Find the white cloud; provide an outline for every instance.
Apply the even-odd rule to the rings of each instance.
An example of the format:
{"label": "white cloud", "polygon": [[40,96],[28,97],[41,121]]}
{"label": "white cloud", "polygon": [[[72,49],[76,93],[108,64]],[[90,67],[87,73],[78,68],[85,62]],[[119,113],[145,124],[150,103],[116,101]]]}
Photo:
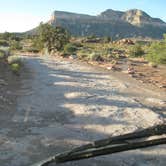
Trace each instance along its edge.
{"label": "white cloud", "polygon": [[4,31],[13,32],[23,32],[31,29],[37,26],[42,21],[48,21],[48,18],[43,18],[39,16],[35,16],[31,14],[19,13],[21,14],[13,13],[0,13],[0,32],[6,32]]}

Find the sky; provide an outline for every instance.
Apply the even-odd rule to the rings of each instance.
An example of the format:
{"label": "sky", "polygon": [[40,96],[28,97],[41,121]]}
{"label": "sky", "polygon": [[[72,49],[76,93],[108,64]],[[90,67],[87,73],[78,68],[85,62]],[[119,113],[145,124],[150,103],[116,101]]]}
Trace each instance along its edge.
{"label": "sky", "polygon": [[66,11],[80,13],[93,15],[97,15],[101,13],[103,11],[107,9],[110,9],[124,11],[131,9],[140,9],[146,12],[151,16],[153,17],[157,17],[163,19],[166,23],[166,0],[0,0],[0,32],[23,32],[31,29],[37,26],[41,21],[45,22],[49,20],[52,12],[55,10]]}

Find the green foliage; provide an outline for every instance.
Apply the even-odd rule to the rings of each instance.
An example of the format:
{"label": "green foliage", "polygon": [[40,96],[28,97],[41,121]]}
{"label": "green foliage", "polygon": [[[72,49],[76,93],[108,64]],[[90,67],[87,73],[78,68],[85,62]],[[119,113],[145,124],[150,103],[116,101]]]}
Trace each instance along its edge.
{"label": "green foliage", "polygon": [[103,40],[104,43],[108,43],[112,41],[111,37],[107,36],[108,37],[104,37]]}
{"label": "green foliage", "polygon": [[74,46],[78,48],[84,47],[83,46],[80,42],[76,42],[72,44],[74,45]]}
{"label": "green foliage", "polygon": [[99,53],[95,52],[91,52],[93,53],[89,54],[89,59],[93,61],[102,61],[104,59],[102,57]]}
{"label": "green foliage", "polygon": [[23,36],[22,34],[14,33],[4,32],[6,33],[1,33],[0,35],[0,39],[3,40],[9,41],[12,40],[18,41],[22,40]]}
{"label": "green foliage", "polygon": [[74,44],[70,43],[69,43],[65,45],[64,48],[64,52],[67,54],[74,54],[76,52],[77,48]]}
{"label": "green foliage", "polygon": [[21,44],[20,43],[20,42],[13,40],[11,42],[10,40],[10,45],[9,45],[11,50],[21,50],[22,48]]}
{"label": "green foliage", "polygon": [[146,56],[147,60],[155,64],[166,64],[166,41],[161,41],[163,42],[156,42],[152,43],[150,47],[149,46],[148,54]]}
{"label": "green foliage", "polygon": [[77,50],[77,55],[79,59],[81,59],[88,60],[88,58],[89,60],[88,55],[91,54],[91,51],[86,48],[84,48],[82,49],[78,51]]}
{"label": "green foliage", "polygon": [[129,51],[130,58],[131,57],[139,57],[143,55],[144,54],[144,50],[142,49],[141,45],[137,44],[133,46]]}
{"label": "green foliage", "polygon": [[0,39],[5,40],[9,40],[10,38],[10,33],[8,32],[4,32],[6,33],[2,33],[0,36]]}
{"label": "green foliage", "polygon": [[0,40],[0,46],[4,46],[5,47],[9,46],[9,43],[5,40]]}
{"label": "green foliage", "polygon": [[60,27],[55,27],[55,28],[49,24],[42,24],[42,22],[38,28],[37,32],[37,36],[36,36],[34,41],[34,45],[37,49],[42,50],[43,48],[47,48],[49,53],[53,51],[59,51],[63,49],[64,45],[66,45],[69,41],[69,36],[68,32],[64,29]]}
{"label": "green foliage", "polygon": [[18,73],[20,71],[21,67],[21,65],[17,63],[14,63],[10,65],[11,69],[14,73]]}
{"label": "green foliage", "polygon": [[15,64],[16,63],[21,65],[22,64],[22,60],[19,56],[16,55],[10,56],[7,58],[8,64],[12,65],[10,64]]}
{"label": "green foliage", "polygon": [[4,59],[5,57],[5,52],[2,50],[0,50],[0,59]]}
{"label": "green foliage", "polygon": [[98,37],[95,35],[91,35],[87,36],[87,39],[96,39]]}
{"label": "green foliage", "polygon": [[27,52],[38,53],[41,51],[35,47],[30,47],[28,48],[24,48],[23,51]]}
{"label": "green foliage", "polygon": [[163,34],[164,41],[166,42],[166,34]]}

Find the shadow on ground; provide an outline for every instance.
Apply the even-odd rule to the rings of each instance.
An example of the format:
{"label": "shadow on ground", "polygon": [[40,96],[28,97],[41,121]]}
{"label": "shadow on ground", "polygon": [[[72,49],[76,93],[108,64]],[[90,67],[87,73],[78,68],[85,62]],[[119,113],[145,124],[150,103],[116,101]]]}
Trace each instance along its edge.
{"label": "shadow on ground", "polygon": [[[0,166],[27,166],[48,157],[80,145],[99,139],[108,137],[112,135],[116,135],[134,131],[149,126],[159,123],[163,120],[161,117],[125,95],[120,94],[119,90],[126,88],[125,85],[114,78],[103,72],[96,72],[92,68],[87,66],[81,67],[77,64],[66,61],[61,62],[61,61],[42,60],[37,58],[28,58],[26,67],[29,68],[29,73],[24,73],[25,77],[22,81],[22,85],[17,92],[18,93],[17,106],[12,116],[6,120],[6,126],[0,129]],[[71,162],[61,165],[98,166],[106,166],[110,165],[115,166],[126,166],[159,165],[163,166],[166,161],[165,150],[165,146],[158,146],[143,150],[139,150],[127,152],[75,162]],[[149,118],[146,116],[141,113],[149,113]],[[5,114],[3,110],[0,114]]]}

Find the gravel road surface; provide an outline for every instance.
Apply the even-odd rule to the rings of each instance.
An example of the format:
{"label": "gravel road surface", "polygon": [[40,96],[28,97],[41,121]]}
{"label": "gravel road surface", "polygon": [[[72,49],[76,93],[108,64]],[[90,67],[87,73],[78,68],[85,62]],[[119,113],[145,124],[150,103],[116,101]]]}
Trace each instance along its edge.
{"label": "gravel road surface", "polygon": [[[37,58],[29,57],[25,59],[25,66],[28,72],[24,73],[21,81],[21,85],[17,91],[17,99],[15,108],[12,109],[12,114],[6,114],[4,109],[0,109],[0,116],[4,118],[0,123],[0,166],[29,166],[34,163],[53,155],[83,144],[99,139],[135,131],[152,126],[157,124],[164,123],[165,117],[165,94],[160,93],[143,87],[126,76],[117,75],[85,64],[80,62],[60,59],[52,59],[48,57],[42,58]],[[60,164],[63,166],[151,166],[165,166],[166,160],[166,145],[163,145],[139,150],[130,151],[81,161]]]}

